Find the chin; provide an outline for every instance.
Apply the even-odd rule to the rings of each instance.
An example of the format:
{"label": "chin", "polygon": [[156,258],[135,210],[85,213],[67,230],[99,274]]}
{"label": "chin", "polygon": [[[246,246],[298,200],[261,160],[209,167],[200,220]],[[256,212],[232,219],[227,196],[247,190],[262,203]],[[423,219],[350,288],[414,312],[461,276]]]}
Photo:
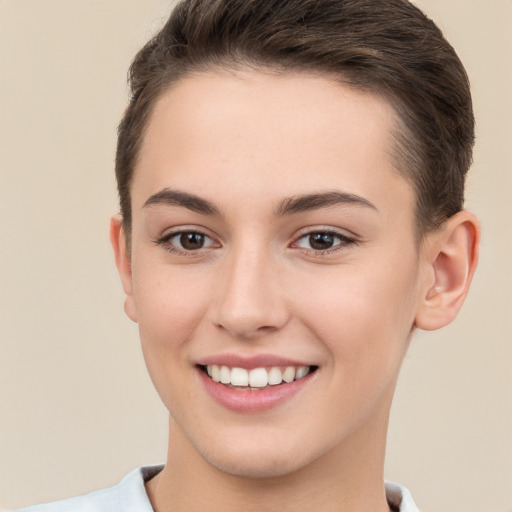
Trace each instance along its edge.
{"label": "chin", "polygon": [[298,470],[302,465],[298,462],[295,464],[289,460],[266,459],[262,457],[255,460],[249,458],[245,460],[228,460],[225,458],[221,460],[211,458],[206,461],[223,473],[239,478],[260,479],[272,479],[284,477]]}
{"label": "chin", "polygon": [[241,478],[261,479],[285,477],[307,466],[321,454],[308,453],[302,449],[291,446],[287,446],[283,443],[270,443],[266,446],[256,438],[252,438],[252,442],[248,444],[244,443],[217,443],[216,448],[202,450],[200,446],[196,448],[199,454],[209,465],[226,474]]}

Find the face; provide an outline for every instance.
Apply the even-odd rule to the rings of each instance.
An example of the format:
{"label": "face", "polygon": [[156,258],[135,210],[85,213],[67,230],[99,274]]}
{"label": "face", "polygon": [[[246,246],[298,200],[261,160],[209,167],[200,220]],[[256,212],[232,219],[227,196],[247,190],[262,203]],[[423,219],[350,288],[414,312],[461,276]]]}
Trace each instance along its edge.
{"label": "face", "polygon": [[249,476],[273,476],[287,474],[336,454],[337,460],[359,451],[364,444],[383,449],[387,419],[395,383],[408,343],[420,297],[424,294],[423,263],[414,239],[414,194],[411,185],[393,168],[392,135],[395,113],[383,99],[341,85],[325,77],[298,74],[272,75],[252,70],[193,75],[180,81],[158,101],[149,123],[132,186],[133,218],[130,261],[123,274],[127,314],[139,324],[144,355],[155,386],[170,413],[174,438],[200,462],[233,474]]}

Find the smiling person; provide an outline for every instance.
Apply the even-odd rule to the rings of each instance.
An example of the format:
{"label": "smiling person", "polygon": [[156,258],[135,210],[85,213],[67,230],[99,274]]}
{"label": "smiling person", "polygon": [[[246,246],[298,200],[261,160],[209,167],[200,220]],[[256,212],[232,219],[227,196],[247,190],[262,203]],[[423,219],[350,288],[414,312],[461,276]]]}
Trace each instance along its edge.
{"label": "smiling person", "polygon": [[116,168],[122,213],[111,220],[111,238],[124,291],[126,314],[139,325],[144,356],[154,384],[169,413],[169,447],[165,466],[139,468],[113,488],[31,509],[36,511],[267,511],[410,512],[418,510],[407,489],[384,482],[383,471],[388,417],[401,364],[415,329],[435,330],[452,322],[462,305],[477,263],[479,228],[475,215],[463,209],[464,180],[471,161],[474,125],[468,80],[458,57],[433,22],[407,0],[186,0],[178,5],[161,31],[137,54],[130,70],[132,97],[119,127]]}

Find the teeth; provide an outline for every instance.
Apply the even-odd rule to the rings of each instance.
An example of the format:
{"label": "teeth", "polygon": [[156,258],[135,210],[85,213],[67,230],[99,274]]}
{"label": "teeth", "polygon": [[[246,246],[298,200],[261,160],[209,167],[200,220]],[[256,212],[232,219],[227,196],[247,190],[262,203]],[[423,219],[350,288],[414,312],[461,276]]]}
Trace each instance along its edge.
{"label": "teeth", "polygon": [[231,374],[230,369],[226,366],[221,366],[220,369],[220,382],[224,384],[228,384],[231,383]]}
{"label": "teeth", "polygon": [[305,366],[304,366],[297,368],[295,379],[298,380],[306,376],[309,372],[309,367]]}
{"label": "teeth", "polygon": [[234,386],[248,386],[249,382],[249,374],[247,370],[242,368],[234,368],[231,370],[230,383]]}
{"label": "teeth", "polygon": [[282,373],[279,367],[272,367],[268,373],[268,381],[269,385],[278,385],[282,383]]}
{"label": "teeth", "polygon": [[283,372],[282,377],[284,382],[289,383],[293,381],[295,377],[295,368],[291,367],[286,367],[285,371]]}
{"label": "teeth", "polygon": [[249,385],[252,387],[259,387],[259,388],[267,386],[269,378],[268,373],[264,368],[258,368],[252,369],[249,373]]}
{"label": "teeth", "polygon": [[230,385],[239,387],[264,388],[269,385],[273,386],[301,379],[310,373],[312,367],[306,366],[295,367],[291,366],[286,367],[256,368],[249,370],[237,367],[231,368],[224,365],[208,365],[206,368],[208,375],[215,381],[226,385]]}

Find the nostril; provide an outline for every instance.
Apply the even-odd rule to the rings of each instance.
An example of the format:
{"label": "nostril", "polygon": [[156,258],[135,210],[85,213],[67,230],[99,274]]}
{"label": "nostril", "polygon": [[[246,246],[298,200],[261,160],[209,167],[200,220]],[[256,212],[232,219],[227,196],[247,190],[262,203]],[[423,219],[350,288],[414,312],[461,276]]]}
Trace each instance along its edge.
{"label": "nostril", "polygon": [[278,331],[279,327],[270,325],[256,326],[254,324],[226,323],[227,324],[217,323],[216,326],[219,330],[230,333],[234,337],[238,339],[250,341],[265,336],[270,335]]}
{"label": "nostril", "polygon": [[258,328],[257,331],[260,331],[269,332],[277,330],[277,327],[273,326],[262,326]]}

